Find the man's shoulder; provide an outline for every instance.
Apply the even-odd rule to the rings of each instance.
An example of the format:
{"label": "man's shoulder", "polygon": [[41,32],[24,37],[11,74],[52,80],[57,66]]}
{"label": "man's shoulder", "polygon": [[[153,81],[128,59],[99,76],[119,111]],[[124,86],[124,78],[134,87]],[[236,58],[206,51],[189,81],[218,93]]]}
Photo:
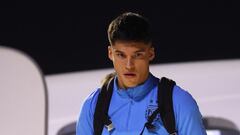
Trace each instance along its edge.
{"label": "man's shoulder", "polygon": [[93,92],[88,95],[83,101],[82,108],[84,110],[89,110],[90,108],[91,112],[94,110],[94,109],[96,105],[99,93],[100,93],[100,88],[96,88]]}
{"label": "man's shoulder", "polygon": [[183,89],[177,85],[174,86],[173,95],[173,102],[175,107],[181,110],[186,111],[188,110],[188,112],[193,112],[198,111],[198,106],[196,101],[192,95],[187,91]]}
{"label": "man's shoulder", "polygon": [[95,88],[97,89],[93,90],[93,92],[88,95],[85,99],[84,102],[87,103],[91,103],[96,101],[100,92],[100,88]]}
{"label": "man's shoulder", "polygon": [[193,96],[186,90],[177,85],[175,85],[173,89],[173,98],[177,100],[188,102],[190,100],[194,100]]}
{"label": "man's shoulder", "polygon": [[[191,93],[181,87],[177,84],[177,81],[173,88],[173,93],[172,97],[173,97],[174,104],[178,104],[183,105],[190,104],[188,105],[192,104],[196,104],[194,103],[196,102],[194,98],[191,94]],[[155,82],[158,81],[159,84],[160,82],[163,77],[161,77],[159,78],[154,76]],[[165,77],[164,78],[171,80],[173,79],[166,77]]]}

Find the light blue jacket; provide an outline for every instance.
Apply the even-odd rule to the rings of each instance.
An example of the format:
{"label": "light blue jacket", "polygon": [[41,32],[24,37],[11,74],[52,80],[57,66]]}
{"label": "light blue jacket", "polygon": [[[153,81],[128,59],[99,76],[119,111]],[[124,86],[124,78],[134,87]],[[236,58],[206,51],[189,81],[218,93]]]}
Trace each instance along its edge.
{"label": "light blue jacket", "polygon": [[[105,127],[104,127],[102,135],[139,135],[143,128],[146,122],[148,117],[157,107],[157,93],[158,89],[157,87],[159,79],[150,74],[147,80],[141,85],[131,88],[123,90],[118,88],[117,81],[117,77],[115,77],[114,82],[114,88],[112,97],[108,113],[112,121],[115,129],[109,133]],[[178,131],[178,135],[206,135],[206,132],[202,122],[202,117],[196,102],[190,94],[176,85],[173,92],[173,101],[174,111],[176,123],[176,128]],[[99,95],[99,89],[98,89],[90,95],[83,104],[80,115],[78,120],[76,129],[77,135],[94,135],[93,124],[93,118],[98,95]],[[159,114],[153,122],[156,127],[156,131],[149,131],[145,128],[143,135],[168,135],[165,129],[161,120],[160,116]]]}

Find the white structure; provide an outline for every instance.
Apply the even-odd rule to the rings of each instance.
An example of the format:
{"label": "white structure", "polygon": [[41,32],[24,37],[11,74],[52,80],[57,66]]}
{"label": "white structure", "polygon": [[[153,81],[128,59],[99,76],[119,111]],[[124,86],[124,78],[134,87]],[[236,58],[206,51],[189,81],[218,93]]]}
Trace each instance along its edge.
{"label": "white structure", "polygon": [[0,46],[0,105],[1,109],[0,114],[0,135],[46,135],[47,133],[47,98],[45,86],[44,79],[39,69],[32,59],[23,53],[17,50]]}

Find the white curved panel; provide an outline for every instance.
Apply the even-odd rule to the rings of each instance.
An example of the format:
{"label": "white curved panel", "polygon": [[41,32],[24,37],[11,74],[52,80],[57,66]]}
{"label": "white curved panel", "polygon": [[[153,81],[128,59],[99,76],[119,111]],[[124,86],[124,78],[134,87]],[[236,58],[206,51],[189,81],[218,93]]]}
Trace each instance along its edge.
{"label": "white curved panel", "polygon": [[46,135],[47,129],[47,122],[46,120],[47,116],[46,112],[47,106],[46,93],[44,81],[41,73],[39,69],[33,60],[29,57],[23,53],[17,50],[0,46],[0,108],[0,134],[3,135]]}

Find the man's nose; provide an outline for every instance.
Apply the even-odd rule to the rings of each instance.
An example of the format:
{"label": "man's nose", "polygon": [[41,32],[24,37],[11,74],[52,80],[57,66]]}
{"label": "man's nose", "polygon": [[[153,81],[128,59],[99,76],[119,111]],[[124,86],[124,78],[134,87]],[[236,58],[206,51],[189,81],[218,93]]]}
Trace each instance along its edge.
{"label": "man's nose", "polygon": [[126,68],[129,69],[133,69],[134,67],[134,60],[132,58],[128,58],[126,64]]}

